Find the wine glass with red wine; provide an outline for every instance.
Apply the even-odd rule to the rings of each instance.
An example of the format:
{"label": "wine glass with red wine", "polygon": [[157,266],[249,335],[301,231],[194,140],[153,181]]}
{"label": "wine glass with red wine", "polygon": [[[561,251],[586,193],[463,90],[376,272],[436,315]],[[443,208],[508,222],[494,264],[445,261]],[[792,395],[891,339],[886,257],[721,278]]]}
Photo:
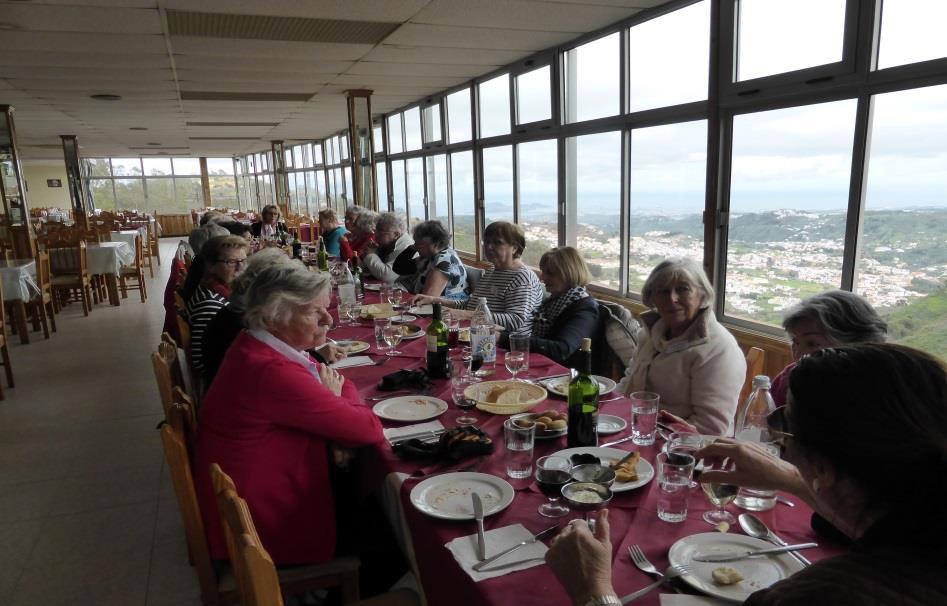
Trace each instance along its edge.
{"label": "wine glass with red wine", "polygon": [[540,514],[547,517],[560,517],[569,513],[569,507],[560,502],[561,491],[563,486],[571,481],[571,474],[572,464],[568,458],[553,455],[541,457],[537,460],[535,476],[536,482],[541,491],[550,501],[537,508]]}

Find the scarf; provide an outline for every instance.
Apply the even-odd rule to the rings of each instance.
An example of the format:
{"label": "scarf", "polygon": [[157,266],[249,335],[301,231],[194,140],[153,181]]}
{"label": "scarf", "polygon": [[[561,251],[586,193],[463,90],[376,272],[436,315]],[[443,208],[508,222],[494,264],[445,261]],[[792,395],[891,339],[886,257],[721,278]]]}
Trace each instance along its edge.
{"label": "scarf", "polygon": [[540,305],[535,314],[533,321],[532,336],[546,338],[559,315],[572,304],[576,301],[588,297],[589,295],[584,286],[576,286],[571,288],[566,292],[556,296],[552,296]]}

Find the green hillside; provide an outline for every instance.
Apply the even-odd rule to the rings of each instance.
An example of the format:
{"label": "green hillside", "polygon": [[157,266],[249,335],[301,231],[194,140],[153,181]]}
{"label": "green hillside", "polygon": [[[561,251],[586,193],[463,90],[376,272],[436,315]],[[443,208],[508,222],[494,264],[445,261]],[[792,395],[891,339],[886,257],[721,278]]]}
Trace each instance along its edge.
{"label": "green hillside", "polygon": [[918,348],[937,355],[947,361],[947,287],[942,289],[906,306],[892,309],[879,310],[889,323],[889,336],[891,341]]}

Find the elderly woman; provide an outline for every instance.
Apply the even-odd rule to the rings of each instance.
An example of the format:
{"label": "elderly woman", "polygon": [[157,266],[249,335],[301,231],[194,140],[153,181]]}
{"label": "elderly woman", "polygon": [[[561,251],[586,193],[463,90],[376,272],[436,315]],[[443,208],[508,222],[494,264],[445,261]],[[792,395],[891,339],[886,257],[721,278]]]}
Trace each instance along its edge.
{"label": "elderly woman", "polygon": [[[549,296],[536,311],[533,317],[530,339],[530,350],[544,355],[568,367],[576,367],[577,361],[572,359],[583,339],[595,332],[599,322],[598,302],[590,296],[585,287],[592,280],[588,268],[580,252],[573,247],[563,246],[544,253],[540,259],[540,280],[544,283]],[[504,332],[500,339],[501,347],[508,348],[509,336]]]}
{"label": "elderly woman", "polygon": [[[358,216],[350,229],[351,234],[348,239],[353,253],[357,253],[360,259],[364,259],[368,250],[372,249],[376,246],[375,239],[375,233],[379,214],[370,210],[363,210]],[[346,227],[350,223],[346,220]]]}
{"label": "elderly woman", "polygon": [[493,268],[485,272],[466,302],[428,296],[416,297],[417,302],[424,303],[436,300],[454,307],[463,308],[452,312],[455,317],[468,318],[472,316],[480,298],[485,298],[492,315],[492,321],[511,335],[521,334],[529,336],[531,329],[531,318],[543,299],[542,285],[534,272],[520,260],[526,245],[524,230],[517,225],[503,221],[498,221],[486,226],[483,236],[483,248],[487,260],[493,264]]}
{"label": "elderly woman", "polygon": [[338,257],[344,260],[351,258],[352,254],[350,243],[346,236],[348,232],[345,228],[339,225],[335,211],[332,209],[322,209],[318,215],[318,219],[322,238],[327,251],[330,256]]}
{"label": "elderly woman", "polygon": [[394,262],[393,269],[402,277],[397,281],[411,293],[443,298],[450,301],[465,301],[468,295],[466,270],[455,251],[450,246],[450,235],[442,223],[436,220],[420,222],[413,229],[413,245],[406,247]]}
{"label": "elderly woman", "polygon": [[275,239],[280,232],[285,232],[286,228],[285,224],[279,221],[280,217],[280,213],[277,205],[266,205],[261,211],[261,221],[251,224],[251,232],[254,237],[266,239]]}
{"label": "elderly woman", "polygon": [[346,229],[350,232],[354,232],[356,228],[356,223],[360,215],[368,209],[360,205],[350,205],[346,207],[344,215],[344,224]]}
{"label": "elderly woman", "polygon": [[202,405],[195,461],[196,483],[212,557],[228,557],[208,470],[212,462],[231,475],[247,503],[262,540],[276,564],[301,564],[326,562],[336,552],[336,522],[329,473],[329,448],[333,443],[355,448],[383,440],[380,422],[368,407],[362,406],[355,387],[336,371],[314,361],[304,351],[323,344],[331,318],[325,307],[329,306],[330,287],[327,275],[307,271],[301,264],[277,264],[260,271],[246,295],[244,319],[248,330],[240,334],[231,346]]}
{"label": "elderly woman", "polygon": [[[818,351],[800,361],[790,377],[789,406],[778,411],[783,420],[782,461],[758,445],[722,439],[696,453],[706,460],[727,458],[735,465],[732,471],[704,471],[700,480],[788,491],[804,499],[854,542],[849,553],[821,561],[751,596],[743,603],[754,606],[827,604],[851,606],[947,604],[947,551],[943,547],[947,521],[942,511],[947,492],[947,369],[942,361],[917,350],[890,344],[862,344]],[[607,523],[598,525],[594,537],[584,524],[575,524],[563,531],[545,558],[576,604],[615,595],[611,582],[610,546]],[[872,457],[879,449],[884,444],[883,456]]]}
{"label": "elderly woman", "polygon": [[712,308],[713,289],[702,268],[696,261],[686,258],[667,259],[656,266],[642,287],[642,300],[651,310],[640,314],[642,325],[635,355],[628,365],[625,376],[619,384],[619,390],[625,394],[644,390],[658,393],[661,397],[661,408],[693,425],[701,433],[712,435],[726,435],[730,433],[746,371],[745,358],[733,336],[717,322]]}
{"label": "elderly woman", "polygon": [[887,334],[887,325],[865,299],[851,292],[840,290],[832,290],[809,297],[787,311],[782,324],[791,340],[793,362],[788,365],[774,378],[771,393],[777,406],[785,406],[788,384],[788,378],[792,370],[801,358],[825,347],[872,342],[885,342]]}
{"label": "elderly woman", "polygon": [[363,258],[363,267],[374,277],[392,285],[399,277],[398,273],[394,271],[393,266],[395,261],[402,252],[412,244],[412,236],[406,232],[405,221],[401,215],[391,212],[379,214],[376,224],[374,235],[374,241],[365,249]]}
{"label": "elderly woman", "polygon": [[204,272],[200,284],[187,302],[187,311],[191,334],[191,348],[192,362],[196,370],[203,371],[202,350],[205,330],[211,320],[228,302],[231,295],[231,284],[234,279],[246,266],[249,243],[241,236],[227,235],[212,238],[205,243],[201,250]]}

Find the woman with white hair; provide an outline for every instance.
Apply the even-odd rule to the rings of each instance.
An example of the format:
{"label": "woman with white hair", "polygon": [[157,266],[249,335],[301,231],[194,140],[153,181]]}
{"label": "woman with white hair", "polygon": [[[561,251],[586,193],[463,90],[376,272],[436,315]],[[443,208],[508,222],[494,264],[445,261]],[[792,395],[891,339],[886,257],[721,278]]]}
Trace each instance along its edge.
{"label": "woman with white hair", "polygon": [[260,271],[244,295],[244,320],[247,330],[239,335],[228,350],[214,382],[203,401],[195,457],[196,483],[212,557],[227,559],[227,551],[209,474],[209,465],[217,462],[234,480],[246,500],[263,543],[277,565],[320,563],[331,559],[336,553],[336,521],[329,472],[329,447],[361,447],[383,440],[380,423],[370,408],[362,405],[355,386],[333,369],[314,361],[304,350],[323,345],[331,318],[328,312],[330,289],[327,274],[311,273],[298,263],[279,263]]}
{"label": "woman with white hair", "polygon": [[652,309],[639,315],[642,324],[638,347],[618,388],[624,395],[637,391],[650,391],[661,395],[660,408],[685,420],[703,434],[726,435],[730,433],[746,371],[745,358],[735,339],[716,319],[712,307],[713,289],[703,269],[696,261],[686,258],[672,258],[657,264],[642,288],[642,302]]}

